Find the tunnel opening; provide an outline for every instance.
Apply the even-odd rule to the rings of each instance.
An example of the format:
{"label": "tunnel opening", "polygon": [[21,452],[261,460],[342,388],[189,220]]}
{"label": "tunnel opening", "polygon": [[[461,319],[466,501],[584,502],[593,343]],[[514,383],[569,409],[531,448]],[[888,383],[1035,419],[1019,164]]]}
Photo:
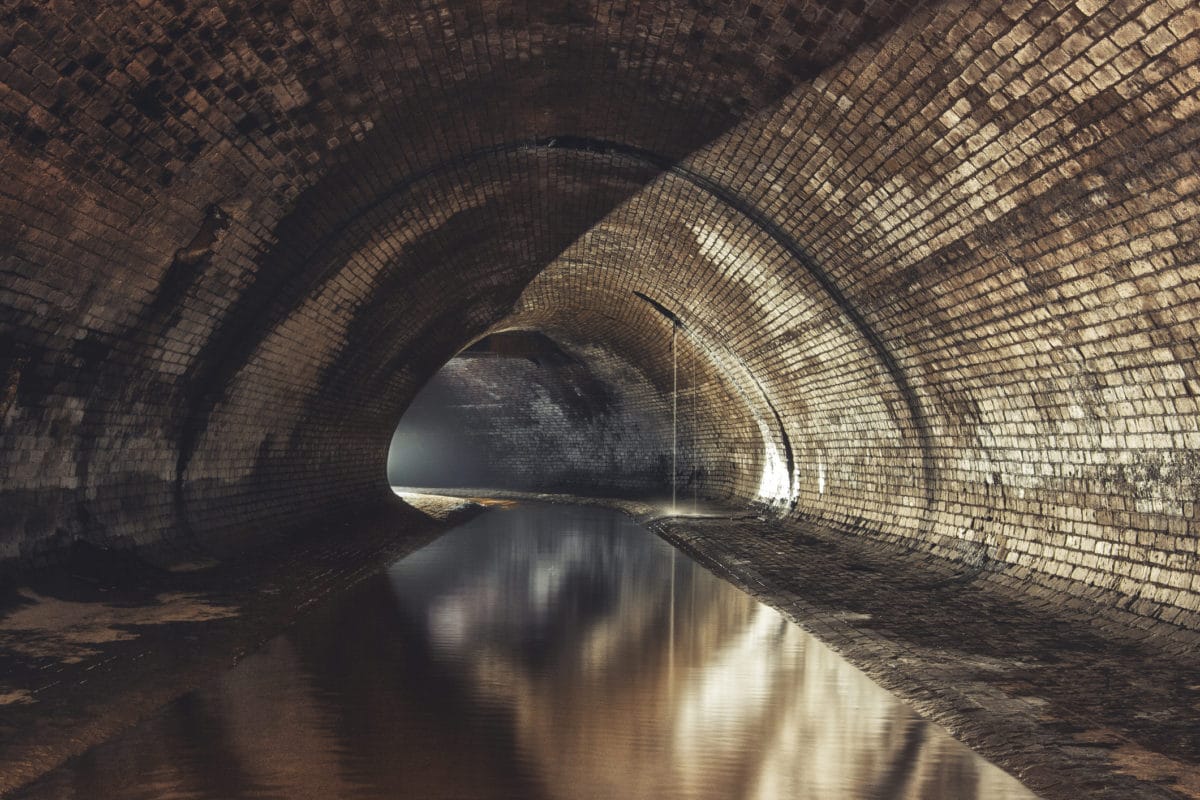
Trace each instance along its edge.
{"label": "tunnel opening", "polygon": [[673,475],[677,486],[697,494],[702,476],[691,433],[692,420],[673,419],[670,387],[657,387],[647,374],[612,349],[595,343],[586,347],[564,345],[538,330],[510,330],[484,336],[459,352],[438,371],[415,396],[392,435],[387,462],[388,483],[394,487],[433,489],[486,489],[662,500],[670,497]]}
{"label": "tunnel opening", "polygon": [[[1025,707],[1041,735],[995,735],[1002,751],[1016,740],[1058,797],[1092,796],[1098,781],[1034,753],[1069,731],[1117,731],[1062,749],[1144,747],[1158,766],[1139,777],[1200,795],[1194,692],[1129,699],[1143,685],[1192,687],[1190,661],[1145,680],[1140,670],[1200,648],[1200,15],[1187,0],[980,0],[859,0],[612,3],[231,3],[143,0],[91,15],[69,3],[0,5],[0,451],[0,577],[59,565],[92,582],[115,553],[166,562],[200,553],[233,566],[278,539],[300,549],[308,534],[342,547],[352,521],[391,514],[415,530],[431,522],[387,485],[721,501],[742,516],[691,540],[756,592],[830,599],[853,642],[870,628],[913,640],[909,652],[880,648],[881,663],[908,666],[951,690],[994,668],[1008,677],[927,700],[951,715]],[[51,672],[41,663],[24,676],[0,675],[0,708],[26,702]],[[1107,639],[1157,642],[1110,682],[1108,659],[1128,650],[1075,634],[1074,626]],[[1001,606],[1071,620],[1071,627],[1034,626],[985,628]],[[0,628],[0,644],[28,645],[28,630]],[[836,593],[866,585],[861,605]],[[900,574],[890,595],[870,582]],[[961,600],[969,614],[935,617]],[[147,578],[175,587],[171,570]],[[1048,695],[1044,714],[1025,700]]]}

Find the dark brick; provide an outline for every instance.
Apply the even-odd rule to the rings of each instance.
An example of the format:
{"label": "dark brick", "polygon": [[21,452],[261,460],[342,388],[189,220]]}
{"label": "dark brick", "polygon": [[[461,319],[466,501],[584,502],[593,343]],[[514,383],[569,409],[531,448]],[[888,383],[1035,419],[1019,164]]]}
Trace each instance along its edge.
{"label": "dark brick", "polygon": [[[679,319],[681,364],[698,363],[695,447],[707,493],[931,554],[985,553],[1045,591],[1198,626],[1198,403],[1200,50],[1195,9],[1183,1],[731,3],[482,3],[378,8],[324,3],[25,3],[0,1],[0,273],[0,342],[28,360],[1,370],[0,559],[26,563],[74,540],[137,547],[206,536],[245,537],[384,496],[388,436],[418,388],[460,349],[486,333],[525,328],[637,367],[658,410],[670,389],[670,320],[640,293]],[[228,229],[203,237],[213,207],[228,215]]]}

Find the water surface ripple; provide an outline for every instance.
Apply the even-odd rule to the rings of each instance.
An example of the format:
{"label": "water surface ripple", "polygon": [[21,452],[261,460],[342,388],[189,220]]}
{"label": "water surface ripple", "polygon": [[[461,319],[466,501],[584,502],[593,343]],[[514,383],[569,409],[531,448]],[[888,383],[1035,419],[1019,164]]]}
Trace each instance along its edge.
{"label": "water surface ripple", "polygon": [[489,511],[320,608],[204,689],[188,694],[153,718],[52,773],[24,797],[99,800],[161,800],[452,798],[456,800],[625,800],[785,800],[1014,800],[1034,797],[1017,782],[929,723],[809,635],[618,513],[593,508],[524,506]]}

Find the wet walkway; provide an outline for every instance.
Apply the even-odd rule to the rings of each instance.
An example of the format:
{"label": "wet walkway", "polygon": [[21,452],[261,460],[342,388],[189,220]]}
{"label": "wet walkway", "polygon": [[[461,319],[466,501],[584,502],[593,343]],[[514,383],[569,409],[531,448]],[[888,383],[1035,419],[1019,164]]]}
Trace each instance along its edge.
{"label": "wet walkway", "polygon": [[717,577],[622,513],[595,507],[523,505],[487,511],[323,605],[222,676],[179,699],[132,730],[70,762],[20,797],[62,800],[233,800],[237,798],[454,798],[458,800],[660,798],[664,800],[1031,800],[1033,794],[881,688],[782,615]]}
{"label": "wet walkway", "polygon": [[1196,658],[1175,641],[1140,629],[1125,629],[1100,615],[1057,608],[1044,595],[1009,592],[963,565],[936,563],[923,554],[882,548],[812,526],[741,521],[681,520],[665,520],[653,526],[664,536],[695,555],[717,572],[797,620],[881,683],[991,759],[1005,766],[1044,797],[1068,800],[1155,800],[1200,797],[1200,671]]}

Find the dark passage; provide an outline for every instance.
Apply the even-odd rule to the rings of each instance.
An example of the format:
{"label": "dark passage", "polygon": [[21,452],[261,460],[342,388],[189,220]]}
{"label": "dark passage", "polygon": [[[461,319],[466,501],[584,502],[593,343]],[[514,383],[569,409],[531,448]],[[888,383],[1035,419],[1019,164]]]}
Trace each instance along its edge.
{"label": "dark passage", "polygon": [[673,446],[683,444],[674,461],[679,465],[678,484],[690,486],[698,467],[693,441],[694,408],[686,405],[682,428],[673,438],[671,384],[657,389],[646,375],[616,353],[596,345],[565,347],[539,333],[511,332],[484,338],[445,364],[416,395],[394,432],[388,458],[388,479],[392,485],[412,487],[484,487],[535,492],[582,492],[596,496],[641,498],[670,495]]}
{"label": "dark passage", "polygon": [[108,799],[359,798],[590,798],[757,798],[884,798],[990,800],[1033,797],[1014,780],[917,716],[819,642],[618,513],[598,509],[522,506],[487,512],[321,608],[201,691],[186,695],[156,717],[51,774],[23,797]]}

